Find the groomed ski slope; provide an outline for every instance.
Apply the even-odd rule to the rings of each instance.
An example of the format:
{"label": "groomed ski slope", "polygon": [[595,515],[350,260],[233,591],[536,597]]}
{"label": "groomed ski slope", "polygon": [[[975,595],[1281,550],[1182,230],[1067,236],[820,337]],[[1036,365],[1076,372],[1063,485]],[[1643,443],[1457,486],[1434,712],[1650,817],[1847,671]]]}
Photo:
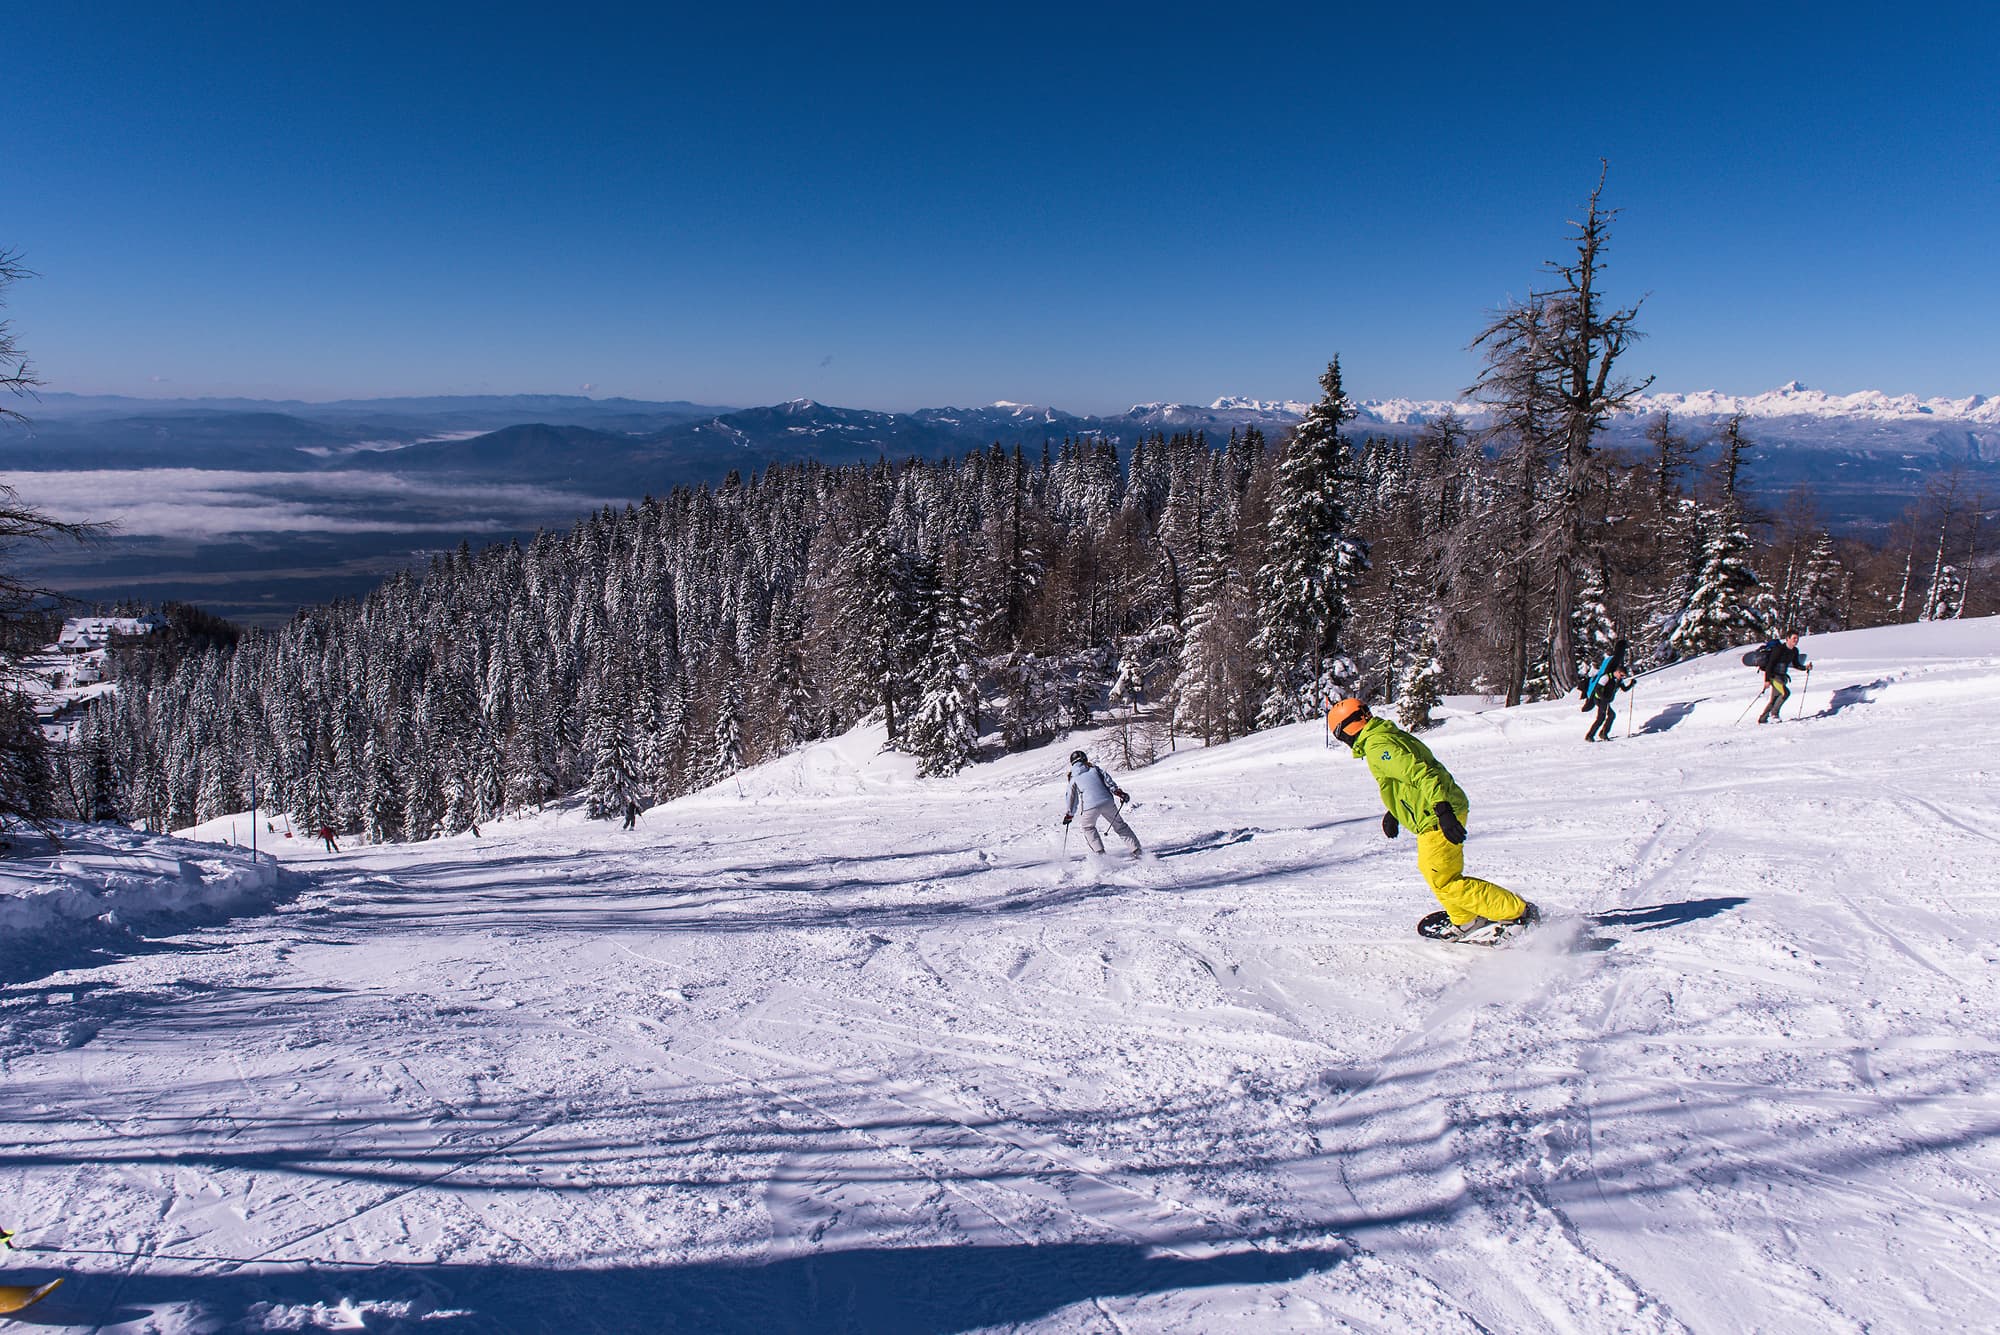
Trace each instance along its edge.
{"label": "groomed ski slope", "polygon": [[817,747],[619,828],[563,812],[484,827],[484,836],[323,856],[287,851],[317,881],[273,912],[175,934],[1,989],[0,1220],[40,1249],[8,1256],[4,1282],[72,1275],[36,1316],[55,1330],[1044,1331],[1925,1331],[1988,1328],[2000,1303],[2000,963],[1993,785],[2000,758],[2000,623],[1977,621],[1815,637],[1807,719],[1736,725],[1757,679],[1730,654],[1654,675],[1620,705],[1638,735],[1590,747],[1574,701],[1455,718],[1429,738],[1472,796],[1470,867],[1539,901],[1547,927],[1501,952],[1420,942],[1411,926],[1430,907],[1408,838],[1385,842],[1366,769],[1307,724],[1176,757],[1122,779],[1157,861],[1053,862],[1065,742],[928,784],[859,735]]}

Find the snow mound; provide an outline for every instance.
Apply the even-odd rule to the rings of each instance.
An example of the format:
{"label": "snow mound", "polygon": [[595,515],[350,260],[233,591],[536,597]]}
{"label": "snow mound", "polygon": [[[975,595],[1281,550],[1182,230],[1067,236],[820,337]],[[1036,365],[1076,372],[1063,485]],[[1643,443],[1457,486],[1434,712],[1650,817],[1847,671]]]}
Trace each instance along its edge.
{"label": "snow mound", "polygon": [[0,865],[0,978],[17,978],[47,966],[51,958],[82,944],[102,944],[108,939],[144,938],[236,915],[266,910],[295,891],[300,882],[267,859],[253,863],[247,853],[109,826],[60,824],[60,848],[39,836],[16,831],[14,852]]}

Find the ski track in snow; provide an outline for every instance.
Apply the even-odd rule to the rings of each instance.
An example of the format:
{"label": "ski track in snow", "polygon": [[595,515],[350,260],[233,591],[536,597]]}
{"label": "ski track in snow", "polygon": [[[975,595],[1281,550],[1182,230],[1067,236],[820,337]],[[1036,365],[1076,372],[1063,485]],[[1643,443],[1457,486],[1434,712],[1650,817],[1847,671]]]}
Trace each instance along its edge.
{"label": "ski track in snow", "polygon": [[2000,1304],[2000,1079],[1992,861],[2000,622],[1969,622],[1818,637],[1807,717],[1760,729],[1734,722],[1755,679],[1728,655],[1646,677],[1626,703],[1638,736],[1586,747],[1574,702],[1453,718],[1430,739],[1473,797],[1468,865],[1541,903],[1546,925],[1493,952],[1419,941],[1412,924],[1431,907],[1408,839],[1383,841],[1367,772],[1308,724],[1173,757],[1125,778],[1151,858],[1058,856],[1063,742],[927,785],[856,733],[647,814],[632,833],[561,810],[429,844],[285,856],[311,883],[267,914],[190,927],[0,987],[0,1223],[23,1232],[9,1282],[71,1275],[35,1315],[52,1330],[1439,1331],[1916,1331],[1985,1327]]}

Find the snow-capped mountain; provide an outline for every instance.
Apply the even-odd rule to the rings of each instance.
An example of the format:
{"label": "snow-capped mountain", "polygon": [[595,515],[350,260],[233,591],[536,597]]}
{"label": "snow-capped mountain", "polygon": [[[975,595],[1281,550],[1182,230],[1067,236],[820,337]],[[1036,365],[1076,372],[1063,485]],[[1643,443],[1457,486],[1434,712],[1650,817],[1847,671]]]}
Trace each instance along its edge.
{"label": "snow-capped mountain", "polygon": [[[1608,426],[1614,443],[1639,441],[1647,424],[1662,411],[1673,413],[1681,428],[1697,438],[1739,414],[1746,420],[1746,431],[1759,445],[1782,451],[1822,451],[1836,454],[1988,463],[2000,462],[2000,398],[1987,395],[1930,398],[1871,390],[1839,395],[1811,389],[1796,380],[1763,393],[1742,395],[1710,390],[1642,395]],[[1490,420],[1490,408],[1476,401],[1393,398],[1358,401],[1354,430],[1361,434],[1402,434],[1419,430],[1449,410],[1474,429]],[[1306,405],[1228,397],[1215,400],[1215,408],[1226,406],[1232,420],[1258,420],[1267,430],[1296,422]],[[1198,424],[1195,416],[1210,411],[1178,405],[1143,405],[1149,420]]]}

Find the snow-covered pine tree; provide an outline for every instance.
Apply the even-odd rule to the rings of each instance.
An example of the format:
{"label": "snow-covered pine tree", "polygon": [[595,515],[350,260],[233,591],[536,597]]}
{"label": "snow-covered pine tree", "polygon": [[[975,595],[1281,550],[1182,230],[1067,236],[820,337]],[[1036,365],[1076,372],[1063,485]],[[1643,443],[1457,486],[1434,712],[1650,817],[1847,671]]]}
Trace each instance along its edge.
{"label": "snow-covered pine tree", "polygon": [[689,702],[690,686],[684,673],[677,668],[664,683],[649,733],[643,741],[641,756],[645,786],[656,801],[682,795],[694,786],[688,782],[693,723]]}
{"label": "snow-covered pine tree", "polygon": [[1267,563],[1260,573],[1261,627],[1257,647],[1267,687],[1258,720],[1268,726],[1313,716],[1325,702],[1345,694],[1354,671],[1340,644],[1348,613],[1348,591],[1367,567],[1367,548],[1349,534],[1343,491],[1350,481],[1352,457],[1341,429],[1356,413],[1343,388],[1337,357],[1319,380],[1324,394],[1295,429],[1279,463],[1268,533]]}
{"label": "snow-covered pine tree", "polygon": [[56,794],[49,750],[31,701],[23,693],[8,686],[0,688],[0,816],[46,827],[56,814]]}
{"label": "snow-covered pine tree", "polygon": [[1965,581],[1955,565],[1945,563],[1935,568],[1919,621],[1933,621],[1955,619],[1960,616],[1964,605]]}
{"label": "snow-covered pine tree", "polygon": [[404,757],[398,774],[402,780],[403,810],[402,819],[403,837],[413,842],[434,838],[439,833],[443,808],[439,792],[440,775],[433,750],[421,743],[425,735],[421,729],[416,732],[417,743]]}
{"label": "snow-covered pine tree", "polygon": [[1577,603],[1571,614],[1571,641],[1577,656],[1574,675],[1579,684],[1585,684],[1611,651],[1619,632],[1610,612],[1605,579],[1601,568],[1591,570],[1579,590]]}
{"label": "snow-covered pine tree", "polygon": [[1423,731],[1436,723],[1431,714],[1441,700],[1445,685],[1445,669],[1442,659],[1442,649],[1434,615],[1427,619],[1417,638],[1411,655],[1401,673],[1397,688],[1397,715],[1400,726],[1411,732]]}
{"label": "snow-covered pine tree", "polygon": [[1840,559],[1831,536],[1821,531],[1809,551],[1800,584],[1798,619],[1795,628],[1807,633],[1822,633],[1848,628],[1848,598],[1852,577]]}
{"label": "snow-covered pine tree", "polygon": [[645,784],[642,777],[632,701],[626,690],[629,684],[621,655],[611,648],[608,638],[596,659],[585,711],[589,720],[588,743],[591,765],[586,794],[586,812],[591,819],[623,818],[629,805],[644,805]]}
{"label": "snow-covered pine tree", "polygon": [[1251,730],[1254,724],[1258,686],[1251,647],[1257,631],[1251,594],[1244,579],[1222,549],[1212,548],[1199,560],[1190,592],[1190,609],[1180,646],[1180,664],[1174,679],[1174,719],[1178,731],[1202,738],[1204,745],[1228,741]]}
{"label": "snow-covered pine tree", "polygon": [[995,673],[1001,692],[1001,731],[1004,745],[1010,750],[1017,750],[1066,733],[1063,706],[1064,683],[1060,679],[1060,660],[1026,651],[1007,655],[997,663]]}
{"label": "snow-covered pine tree", "polygon": [[795,631],[781,636],[771,651],[771,663],[766,683],[765,702],[767,728],[776,751],[782,755],[807,744],[823,736],[824,708],[817,698],[803,659],[800,637]]}
{"label": "snow-covered pine tree", "polygon": [[702,786],[719,782],[736,774],[745,764],[744,728],[742,684],[738,675],[728,675],[714,689],[714,704],[705,751],[701,778]]}
{"label": "snow-covered pine tree", "polygon": [[361,824],[364,837],[371,843],[386,843],[403,838],[405,807],[390,749],[378,734],[371,731],[363,747],[367,780],[362,803]]}
{"label": "snow-covered pine tree", "polygon": [[1705,513],[1701,569],[1685,608],[1681,611],[1668,644],[1675,661],[1711,653],[1763,637],[1771,630],[1763,589],[1749,563],[1750,541],[1732,505]]}
{"label": "snow-covered pine tree", "polygon": [[930,777],[954,774],[971,762],[977,749],[979,705],[975,610],[955,574],[947,572],[935,586],[930,642],[918,674],[918,693],[903,748],[920,759],[920,773]]}
{"label": "snow-covered pine tree", "polygon": [[835,634],[840,658],[839,678],[848,707],[859,715],[881,709],[891,745],[900,739],[911,668],[912,583],[910,558],[883,524],[866,528],[844,553],[834,579],[838,590]]}

